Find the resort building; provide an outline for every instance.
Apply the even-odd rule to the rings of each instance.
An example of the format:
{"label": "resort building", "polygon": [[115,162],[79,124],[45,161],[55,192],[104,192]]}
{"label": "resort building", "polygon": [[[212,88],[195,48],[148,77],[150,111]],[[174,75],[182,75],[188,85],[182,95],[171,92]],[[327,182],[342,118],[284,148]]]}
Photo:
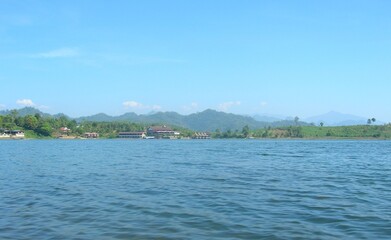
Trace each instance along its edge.
{"label": "resort building", "polygon": [[71,132],[71,129],[70,129],[66,127],[61,127],[60,130],[62,133],[66,134]]}
{"label": "resort building", "polygon": [[25,136],[24,132],[20,130],[12,130],[11,133],[11,137],[14,138],[24,138]]}
{"label": "resort building", "polygon": [[149,136],[153,136],[156,138],[170,138],[170,136],[178,136],[179,134],[171,129],[171,128],[164,125],[162,126],[152,126],[147,129],[147,135]]}
{"label": "resort building", "polygon": [[118,137],[119,138],[125,138],[138,139],[142,139],[146,138],[146,133],[144,132],[119,132]]}
{"label": "resort building", "polygon": [[10,135],[3,132],[1,132],[0,135],[0,139],[5,139],[10,138]]}
{"label": "resort building", "polygon": [[21,139],[25,138],[25,135],[23,131],[19,130],[2,130],[0,134],[0,138],[6,138]]}
{"label": "resort building", "polygon": [[210,139],[211,137],[210,138],[210,133],[204,132],[195,132],[193,136],[193,139]]}
{"label": "resort building", "polygon": [[84,137],[87,138],[99,138],[99,134],[95,132],[86,132],[85,134],[84,132]]}

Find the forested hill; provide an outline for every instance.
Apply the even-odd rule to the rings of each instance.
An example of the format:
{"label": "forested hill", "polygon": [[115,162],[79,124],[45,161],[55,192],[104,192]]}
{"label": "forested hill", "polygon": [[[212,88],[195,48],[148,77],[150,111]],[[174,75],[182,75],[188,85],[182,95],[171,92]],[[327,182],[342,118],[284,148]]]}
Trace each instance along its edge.
{"label": "forested hill", "polygon": [[[196,131],[214,131],[218,129],[221,131],[232,130],[240,130],[246,125],[253,129],[268,127],[278,127],[300,125],[305,126],[310,124],[303,122],[299,122],[297,123],[292,120],[287,120],[272,122],[265,122],[257,121],[251,117],[216,111],[209,109],[202,112],[186,115],[182,115],[175,112],[161,112],[145,115],[138,115],[134,113],[128,113],[118,116],[111,116],[101,113],[95,115],[77,118],[73,119],[79,122],[129,122],[147,124],[163,124],[176,126],[190,129]],[[20,109],[16,112],[20,116],[33,115],[38,114],[44,117],[51,116],[57,118],[63,116],[67,117],[66,115],[62,114],[51,115],[30,107]],[[12,112],[8,110],[6,111],[0,111],[0,115],[10,114]]]}
{"label": "forested hill", "polygon": [[[246,125],[253,129],[268,127],[278,127],[296,125],[296,123],[292,120],[287,120],[272,122],[263,122],[257,121],[251,117],[216,111],[209,109],[202,112],[186,115],[181,115],[175,112],[160,112],[148,115],[138,115],[134,113],[128,113],[118,116],[110,116],[103,113],[87,117],[82,117],[75,120],[79,122],[86,121],[108,122],[117,121],[128,121],[137,123],[158,124],[162,124],[173,125],[182,127],[197,131],[214,131],[218,129],[222,131],[231,130],[240,130]],[[300,125],[310,125],[310,124],[303,122],[299,122]]]}
{"label": "forested hill", "polygon": [[[35,108],[31,107],[25,107],[17,110],[17,115],[21,117],[24,117],[28,115],[33,115],[38,114],[43,117],[51,117],[52,115],[45,113]],[[14,110],[2,110],[4,111],[0,111],[0,115],[5,115],[12,114],[12,111]]]}
{"label": "forested hill", "polygon": [[[53,118],[65,117],[71,119],[71,118],[66,115],[62,113],[60,113],[53,115],[40,111],[40,110],[33,107],[23,107],[25,108],[17,109],[16,111],[16,115],[20,117],[24,117],[30,115],[34,115],[38,114],[42,117],[55,117]],[[0,115],[7,115],[11,114],[12,116],[12,112],[16,110],[2,110],[4,111],[0,111]]]}

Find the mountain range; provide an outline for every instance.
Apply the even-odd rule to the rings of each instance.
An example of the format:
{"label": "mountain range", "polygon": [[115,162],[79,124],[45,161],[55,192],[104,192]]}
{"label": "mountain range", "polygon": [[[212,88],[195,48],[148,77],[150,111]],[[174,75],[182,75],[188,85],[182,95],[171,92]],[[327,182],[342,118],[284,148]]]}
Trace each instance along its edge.
{"label": "mountain range", "polygon": [[[258,121],[251,117],[229,113],[221,112],[214,110],[208,109],[204,111],[187,115],[182,115],[175,112],[158,112],[145,115],[143,114],[139,115],[132,112],[117,116],[110,116],[104,113],[95,114],[95,115],[76,118],[72,118],[78,122],[89,121],[94,122],[129,122],[149,124],[164,124],[182,127],[197,131],[214,131],[218,129],[222,131],[231,130],[240,130],[246,125],[253,129],[268,127],[278,127],[296,125],[296,123],[292,120],[279,120],[272,122],[262,121]],[[62,116],[67,117],[65,114],[59,113],[61,114],[52,115],[44,113],[37,109],[30,107],[26,107],[18,110],[18,115],[22,116],[38,114],[45,117],[53,117],[57,118]],[[0,115],[5,115],[11,113],[10,109],[4,111],[0,111]],[[299,121],[298,125],[309,125],[308,123]]]}
{"label": "mountain range", "polygon": [[[131,122],[149,124],[164,124],[177,126],[191,129],[197,131],[214,131],[218,129],[222,131],[230,130],[240,130],[246,125],[253,129],[268,127],[275,127],[292,126],[296,125],[293,119],[286,117],[283,119],[273,116],[269,116],[257,115],[252,117],[216,111],[208,109],[204,111],[188,115],[184,115],[174,112],[159,112],[147,114],[138,114],[131,112],[118,116],[112,116],[102,113],[84,117],[72,118],[78,122],[88,121],[97,122]],[[351,125],[366,124],[367,118],[360,117],[352,115],[335,112],[330,112],[325,114],[308,118],[296,123],[303,126],[313,124],[317,125],[321,122],[329,126],[336,126]],[[71,118],[62,113],[51,115],[31,107],[26,107],[18,110],[18,115],[22,116],[38,114],[45,117],[53,117],[58,118],[63,116]],[[0,111],[0,115],[10,114],[10,110]],[[375,123],[379,124],[382,123],[378,121]]]}
{"label": "mountain range", "polygon": [[[360,125],[367,124],[368,118],[372,118],[373,117],[364,118],[366,117],[361,117],[349,114],[345,114],[333,111],[330,111],[330,112],[320,115],[304,119],[304,121],[318,125],[322,122],[323,122],[325,126],[341,126]],[[385,123],[380,121],[376,121],[372,124],[383,124]]]}
{"label": "mountain range", "polygon": [[[218,129],[222,131],[230,130],[240,130],[246,125],[253,129],[268,127],[278,127],[295,125],[296,123],[291,120],[279,120],[272,122],[262,121],[258,121],[251,117],[216,111],[215,110],[208,109],[204,111],[187,115],[182,115],[175,112],[159,112],[146,115],[138,115],[134,113],[128,113],[118,116],[112,116],[102,113],[86,117],[82,117],[75,120],[79,122],[88,121],[104,121],[108,122],[115,121],[128,121],[137,123],[158,124],[165,124],[178,126],[191,129],[197,131],[214,131]],[[303,122],[299,122],[300,125],[310,125],[307,123]]]}

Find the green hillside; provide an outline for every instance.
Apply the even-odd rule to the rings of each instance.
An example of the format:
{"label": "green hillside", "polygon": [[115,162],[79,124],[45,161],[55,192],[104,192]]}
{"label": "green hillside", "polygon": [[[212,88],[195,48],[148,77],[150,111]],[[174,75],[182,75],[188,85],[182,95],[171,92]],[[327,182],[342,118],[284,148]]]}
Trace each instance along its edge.
{"label": "green hillside", "polygon": [[[252,129],[267,127],[280,127],[293,125],[297,125],[294,121],[287,120],[272,122],[263,122],[257,121],[251,117],[216,111],[209,109],[202,112],[192,114],[185,116],[186,115],[181,115],[175,112],[160,112],[148,115],[138,115],[134,113],[127,113],[120,116],[113,117],[105,114],[101,114],[75,119],[78,122],[90,121],[95,122],[130,122],[148,124],[162,124],[173,125],[197,131],[214,131],[218,129],[222,131],[231,130],[241,130],[244,126],[248,126]],[[303,122],[298,122],[299,125],[310,125],[310,124]]]}
{"label": "green hillside", "polygon": [[365,125],[347,126],[329,127],[307,126],[294,126],[279,128],[272,128],[256,129],[251,132],[251,136],[257,138],[297,138],[320,139],[330,138],[341,139],[358,139],[362,138],[369,139],[391,139],[391,123],[386,125]]}
{"label": "green hillside", "polygon": [[387,138],[387,139],[391,138],[391,125],[374,125],[373,126],[367,125],[348,126],[328,127],[302,127],[302,132],[304,137],[311,138],[322,138],[326,137],[347,138]]}

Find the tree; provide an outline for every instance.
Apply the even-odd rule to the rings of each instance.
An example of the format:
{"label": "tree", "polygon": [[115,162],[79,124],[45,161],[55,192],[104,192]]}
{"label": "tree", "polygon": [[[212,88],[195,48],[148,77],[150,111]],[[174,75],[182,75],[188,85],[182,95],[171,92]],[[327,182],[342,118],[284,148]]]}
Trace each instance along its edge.
{"label": "tree", "polygon": [[18,110],[14,109],[10,111],[12,112],[10,114],[11,118],[11,123],[14,124],[15,124],[15,120],[18,116]]}
{"label": "tree", "polygon": [[39,123],[35,116],[29,115],[25,117],[24,122],[24,127],[31,130],[35,130],[38,126],[38,122]]}
{"label": "tree", "polygon": [[369,120],[368,118],[367,123],[369,126],[372,122],[372,120],[370,119]]}
{"label": "tree", "polygon": [[76,134],[81,135],[85,132],[83,128],[81,127],[77,127],[75,131],[75,133],[78,133]]}
{"label": "tree", "polygon": [[41,124],[40,125],[37,129],[36,132],[41,135],[44,136],[50,136],[52,132],[52,129],[50,125],[46,122],[45,122]]}
{"label": "tree", "polygon": [[67,127],[73,130],[77,127],[77,122],[74,120],[70,121],[69,120],[67,124],[66,125]]}
{"label": "tree", "polygon": [[17,117],[14,122],[16,122],[14,123],[18,126],[24,126],[24,118],[22,117]]}
{"label": "tree", "polygon": [[287,136],[292,137],[299,138],[303,137],[302,130],[300,126],[296,127],[294,127],[290,126],[289,128],[288,126],[287,132]]}
{"label": "tree", "polygon": [[18,111],[16,109],[12,109],[14,110],[11,110],[10,114],[12,118],[12,121],[13,123],[18,115]]}
{"label": "tree", "polygon": [[322,122],[320,122],[320,126],[323,127],[324,123]]}
{"label": "tree", "polygon": [[248,137],[250,133],[250,129],[248,125],[247,125],[243,127],[242,132],[243,135],[246,139]]}
{"label": "tree", "polygon": [[223,138],[231,138],[232,136],[232,131],[233,130],[229,129],[225,132],[223,132],[222,137]]}
{"label": "tree", "polygon": [[15,127],[15,124],[13,120],[11,115],[8,114],[8,115],[3,116],[2,119],[2,127],[5,128],[10,129]]}
{"label": "tree", "polygon": [[297,115],[294,119],[295,125],[298,125],[299,121],[299,117]]}
{"label": "tree", "polygon": [[373,123],[377,121],[375,120],[377,119],[373,118],[371,120]]}
{"label": "tree", "polygon": [[42,116],[38,113],[37,113],[34,115],[37,120],[40,121]]}
{"label": "tree", "polygon": [[216,129],[215,132],[215,134],[214,134],[216,138],[221,138],[221,133],[220,129]]}

